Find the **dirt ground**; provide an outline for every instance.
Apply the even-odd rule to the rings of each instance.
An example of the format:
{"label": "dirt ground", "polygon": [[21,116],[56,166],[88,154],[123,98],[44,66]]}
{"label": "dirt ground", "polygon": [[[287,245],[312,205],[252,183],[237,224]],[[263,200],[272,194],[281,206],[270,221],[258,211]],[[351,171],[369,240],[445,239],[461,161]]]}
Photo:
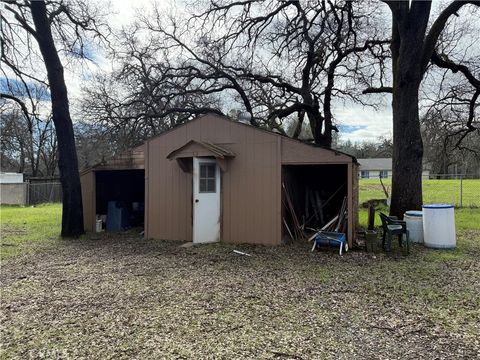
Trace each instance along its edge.
{"label": "dirt ground", "polygon": [[[1,273],[1,358],[35,359],[40,358],[165,359],[334,359],[345,358],[393,359],[480,358],[480,231],[461,233],[460,240],[466,244],[461,251],[441,252],[415,247],[409,257],[379,255],[375,257],[355,250],[341,257],[334,251],[310,252],[308,244],[276,247],[213,245],[183,248],[176,242],[146,240],[130,235],[57,243],[33,253],[3,261]],[[251,257],[234,254],[234,249],[251,253]]]}

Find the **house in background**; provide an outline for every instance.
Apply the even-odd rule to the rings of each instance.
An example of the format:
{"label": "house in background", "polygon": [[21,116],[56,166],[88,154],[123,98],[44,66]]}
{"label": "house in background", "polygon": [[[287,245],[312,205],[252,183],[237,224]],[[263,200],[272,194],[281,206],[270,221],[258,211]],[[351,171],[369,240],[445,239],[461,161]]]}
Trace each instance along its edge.
{"label": "house in background", "polygon": [[[359,178],[364,179],[388,179],[392,177],[392,158],[366,158],[362,159],[358,159],[359,165]],[[424,169],[422,172],[422,179],[429,179],[429,170]]]}
{"label": "house in background", "polygon": [[304,214],[306,190],[316,191],[324,202],[323,210],[325,222],[331,219],[339,212],[345,197],[348,214],[345,232],[351,247],[357,222],[358,190],[357,163],[354,157],[337,151],[314,146],[262,129],[216,115],[209,114],[195,119],[148,140],[142,145],[121,156],[83,171],[81,175],[85,226],[88,231],[95,231],[96,218],[108,217],[110,207],[120,202],[133,211],[141,202],[145,238],[150,239],[189,241],[196,243],[222,241],[229,243],[245,243],[271,245],[281,244],[288,231],[285,225],[289,221],[283,184],[288,186],[292,194],[292,202],[299,219],[306,219],[308,214]]}

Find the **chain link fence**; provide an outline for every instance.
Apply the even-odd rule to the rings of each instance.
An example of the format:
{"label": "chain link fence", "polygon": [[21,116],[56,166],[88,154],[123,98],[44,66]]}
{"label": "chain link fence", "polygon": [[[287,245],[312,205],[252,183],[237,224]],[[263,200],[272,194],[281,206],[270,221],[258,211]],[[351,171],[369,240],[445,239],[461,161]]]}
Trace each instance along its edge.
{"label": "chain link fence", "polygon": [[26,183],[28,191],[27,201],[27,205],[34,205],[43,203],[47,203],[62,202],[62,190],[60,182],[46,182],[44,183]]}
{"label": "chain link fence", "polygon": [[62,191],[60,182],[37,182],[33,183],[27,182],[23,183],[4,183],[0,184],[1,195],[0,196],[0,203],[10,205],[35,205],[43,203],[47,203],[62,202]]}
{"label": "chain link fence", "polygon": [[[423,198],[423,204],[444,203],[451,204],[458,208],[473,208],[480,207],[480,178],[471,175],[459,174],[454,175],[440,174],[430,174],[430,179],[426,179],[422,180]],[[386,199],[385,190],[389,195],[391,192],[391,179],[382,179],[384,187],[379,180],[366,180],[360,179],[359,185],[360,191],[360,204],[370,200],[382,200]]]}
{"label": "chain link fence", "polygon": [[480,207],[480,179],[469,175],[461,174],[455,175],[438,174],[434,175],[430,175],[430,179],[423,181],[423,195],[424,203],[448,203],[460,208],[465,207]]}

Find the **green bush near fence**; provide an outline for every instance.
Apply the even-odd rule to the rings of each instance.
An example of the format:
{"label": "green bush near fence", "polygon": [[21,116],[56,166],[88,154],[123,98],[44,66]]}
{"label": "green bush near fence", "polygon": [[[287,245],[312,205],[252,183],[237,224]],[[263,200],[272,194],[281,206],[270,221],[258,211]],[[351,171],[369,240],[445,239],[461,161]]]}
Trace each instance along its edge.
{"label": "green bush near fence", "polygon": [[[471,207],[480,207],[480,179],[454,180],[451,179],[447,180],[423,180],[423,199],[424,203],[448,203],[456,206]],[[360,204],[371,199],[384,199],[386,197],[379,180],[373,180],[361,179],[359,182],[359,198]],[[390,194],[391,189],[391,179],[386,179],[382,181]]]}

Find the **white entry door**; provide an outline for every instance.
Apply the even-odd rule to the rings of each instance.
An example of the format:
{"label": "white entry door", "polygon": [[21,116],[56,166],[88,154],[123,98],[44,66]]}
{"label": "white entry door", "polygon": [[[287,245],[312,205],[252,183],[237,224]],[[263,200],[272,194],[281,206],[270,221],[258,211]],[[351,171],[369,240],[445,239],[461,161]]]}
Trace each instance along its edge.
{"label": "white entry door", "polygon": [[220,240],[220,183],[221,179],[219,166],[214,159],[206,158],[201,158],[193,157],[193,243],[206,243],[215,242]]}

